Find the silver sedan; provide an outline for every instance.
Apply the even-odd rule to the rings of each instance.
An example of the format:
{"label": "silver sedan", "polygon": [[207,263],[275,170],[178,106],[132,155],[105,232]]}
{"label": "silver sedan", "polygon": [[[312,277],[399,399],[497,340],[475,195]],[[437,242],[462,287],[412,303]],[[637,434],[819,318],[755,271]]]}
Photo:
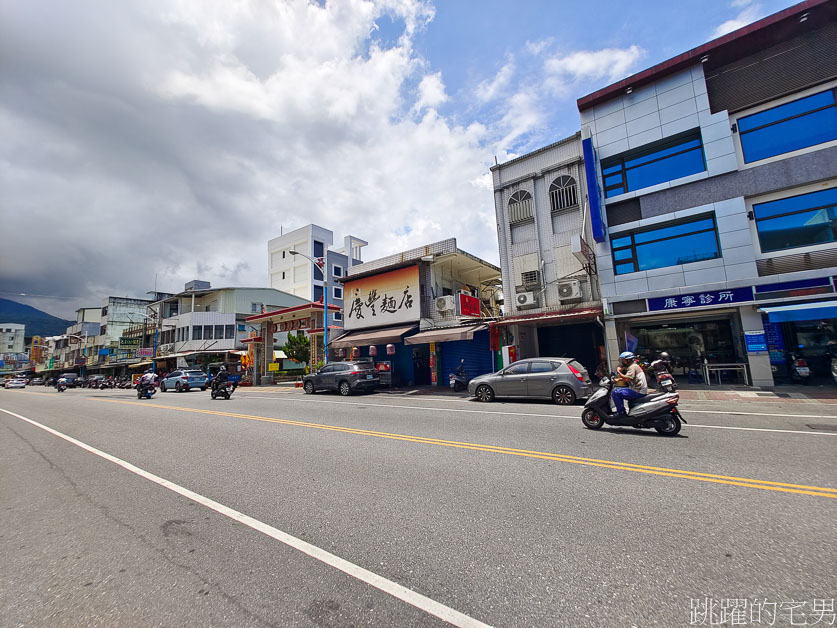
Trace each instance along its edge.
{"label": "silver sedan", "polygon": [[471,380],[468,385],[469,394],[484,402],[491,402],[497,397],[543,399],[551,399],[559,405],[570,405],[575,403],[577,399],[588,397],[592,391],[592,383],[585,367],[570,357],[540,357],[521,360],[495,373],[479,376]]}

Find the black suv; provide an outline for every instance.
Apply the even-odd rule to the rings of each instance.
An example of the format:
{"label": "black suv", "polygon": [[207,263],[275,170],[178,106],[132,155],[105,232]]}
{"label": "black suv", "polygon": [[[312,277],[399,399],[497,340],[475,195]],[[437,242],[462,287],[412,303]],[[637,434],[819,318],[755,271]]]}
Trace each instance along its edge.
{"label": "black suv", "polygon": [[308,395],[321,390],[331,390],[338,391],[341,395],[346,396],[358,391],[371,392],[380,385],[380,378],[371,361],[353,361],[332,363],[324,366],[316,372],[303,376],[303,389]]}

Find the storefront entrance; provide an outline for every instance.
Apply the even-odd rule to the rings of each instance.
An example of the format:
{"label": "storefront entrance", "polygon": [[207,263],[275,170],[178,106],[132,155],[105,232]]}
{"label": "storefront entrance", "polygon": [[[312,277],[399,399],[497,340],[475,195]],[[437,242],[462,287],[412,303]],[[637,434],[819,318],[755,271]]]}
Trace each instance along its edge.
{"label": "storefront entrance", "polygon": [[628,335],[620,338],[620,343],[636,343],[635,353],[649,360],[656,359],[659,353],[665,351],[669,353],[676,368],[682,368],[685,372],[692,369],[700,370],[705,358],[710,363],[730,363],[747,362],[740,353],[731,317],[724,318],[700,320],[696,321],[676,320],[651,324],[630,323],[626,330]]}

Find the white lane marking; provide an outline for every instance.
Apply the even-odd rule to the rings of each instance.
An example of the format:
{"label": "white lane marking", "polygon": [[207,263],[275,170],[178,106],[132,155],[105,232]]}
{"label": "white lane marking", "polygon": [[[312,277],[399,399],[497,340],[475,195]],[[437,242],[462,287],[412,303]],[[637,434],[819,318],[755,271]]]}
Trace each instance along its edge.
{"label": "white lane marking", "polygon": [[[481,410],[471,410],[452,408],[445,408],[412,406],[397,404],[384,404],[335,400],[300,398],[292,401],[298,401],[302,403],[318,403],[355,405],[375,407],[407,409],[457,413],[495,414],[506,416],[536,417],[543,418],[580,418],[580,415],[570,415],[512,412]],[[713,414],[746,415],[791,418],[833,419],[837,417],[826,415],[795,415],[737,412],[720,412],[705,410],[697,410],[685,409],[681,407],[680,412],[686,414],[700,413]],[[700,427],[716,427],[726,429],[736,429],[747,430],[756,429],[762,431],[774,431],[781,432],[786,430],[763,428],[749,428],[729,426],[715,426],[704,425]],[[250,394],[247,398],[276,400],[274,397],[261,397]],[[797,433],[809,434],[805,430]]]}
{"label": "white lane marking", "polygon": [[128,471],[185,497],[284,544],[411,605],[452,625],[469,628],[488,627],[488,625],[383,577],[269,525],[149,472],[60,432],[16,413],[0,408],[0,411],[22,420],[123,468]]}
{"label": "white lane marking", "polygon": [[687,424],[683,427],[709,428],[714,429],[721,429],[764,432],[791,433],[798,434],[814,435],[833,436],[837,436],[837,433],[833,433],[818,431],[787,430],[783,429],[763,428],[754,428],[730,426],[700,425],[702,424]]}

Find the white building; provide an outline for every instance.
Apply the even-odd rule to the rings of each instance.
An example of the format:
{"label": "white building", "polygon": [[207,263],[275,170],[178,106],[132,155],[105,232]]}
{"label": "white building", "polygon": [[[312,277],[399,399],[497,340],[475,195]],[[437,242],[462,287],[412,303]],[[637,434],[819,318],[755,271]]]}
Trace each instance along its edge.
{"label": "white building", "polygon": [[[330,248],[333,243],[333,232],[317,225],[310,224],[306,226],[284,234],[268,242],[268,275],[270,287],[300,297],[309,301],[318,301],[323,298],[325,279],[329,286],[328,302],[343,308],[343,287],[339,280],[346,276],[349,268],[362,263],[361,250],[369,243],[354,236],[345,236],[342,248]],[[342,327],[343,316],[342,312],[331,313],[329,324]],[[317,268],[304,255],[313,259],[323,258],[325,274]],[[292,255],[289,251],[296,251],[302,255]]]}
{"label": "white building", "polygon": [[3,332],[0,336],[0,353],[23,353],[25,348],[25,343],[24,339],[25,331],[25,325],[13,323],[0,323],[0,332]]}

